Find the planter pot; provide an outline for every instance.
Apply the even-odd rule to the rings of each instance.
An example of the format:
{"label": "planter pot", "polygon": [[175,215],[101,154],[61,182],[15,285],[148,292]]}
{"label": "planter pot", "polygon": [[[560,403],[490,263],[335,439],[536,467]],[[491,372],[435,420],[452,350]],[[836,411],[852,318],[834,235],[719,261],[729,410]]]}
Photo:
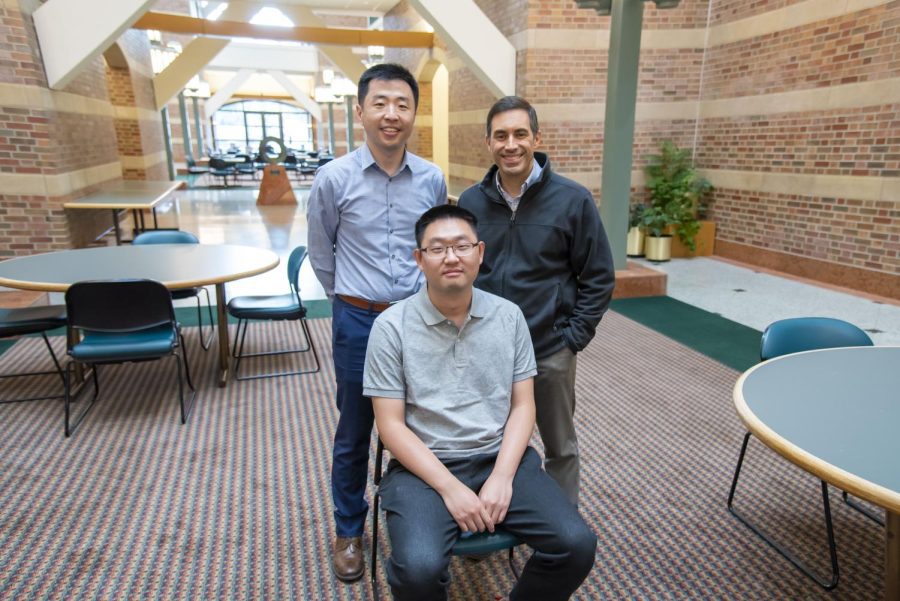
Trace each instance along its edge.
{"label": "planter pot", "polygon": [[696,250],[692,251],[686,246],[676,237],[673,238],[671,253],[672,258],[687,258],[699,256],[712,256],[714,249],[716,226],[715,222],[709,221],[700,221],[700,229],[695,238]]}
{"label": "planter pot", "polygon": [[641,257],[645,255],[643,250],[645,235],[643,230],[640,227],[636,226],[629,229],[627,237],[626,254],[630,257]]}
{"label": "planter pot", "polygon": [[660,237],[651,236],[647,236],[645,242],[645,255],[648,260],[661,262],[670,260],[671,254],[672,236],[665,235]]}

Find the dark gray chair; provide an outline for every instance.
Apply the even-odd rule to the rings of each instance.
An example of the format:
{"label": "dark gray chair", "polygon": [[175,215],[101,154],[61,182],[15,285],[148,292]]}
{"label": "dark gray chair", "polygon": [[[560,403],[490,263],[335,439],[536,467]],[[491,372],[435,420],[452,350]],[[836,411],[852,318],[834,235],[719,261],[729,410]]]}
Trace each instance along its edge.
{"label": "dark gray chair", "polygon": [[221,158],[210,158],[208,163],[210,176],[221,177],[226,188],[228,187],[228,177],[232,176],[236,178],[236,171],[233,165]]}
{"label": "dark gray chair", "polygon": [[[192,409],[196,393],[191,380],[186,349],[175,316],[169,291],[161,283],[150,280],[80,281],[69,287],[65,295],[69,325],[79,336],[70,338],[67,351],[70,359],[65,368],[65,437],[71,436],[93,407],[100,393],[98,371],[100,365],[156,360],[169,356],[175,360],[182,424],[186,423]],[[76,363],[93,367],[94,396],[77,417],[72,416],[72,405],[84,390],[84,386],[73,395],[71,390],[73,369]],[[185,379],[191,391],[189,398],[185,399],[183,383]]]}
{"label": "dark gray chair", "polygon": [[[40,334],[47,348],[55,367],[55,371],[40,371],[0,374],[0,379],[7,379],[34,376],[58,374],[64,387],[65,378],[60,364],[46,335],[47,331],[66,326],[67,322],[65,306],[59,305],[46,306],[11,309],[0,309],[0,338],[4,338],[36,334]],[[59,394],[10,399],[0,399],[0,404],[57,398],[64,397],[62,389]]]}
{"label": "dark gray chair", "polygon": [[[192,298],[196,299],[198,325],[200,329],[200,342],[203,350],[208,350],[215,333],[215,322],[213,317],[211,301],[208,290],[204,287],[191,287],[171,291],[172,300],[178,300]],[[151,230],[142,233],[135,237],[132,243],[134,245],[167,244],[198,244],[199,240],[193,233],[177,230]],[[203,336],[202,311],[200,296],[201,291],[205,294],[210,326],[208,338]]]}
{"label": "dark gray chair", "polygon": [[[271,296],[241,296],[231,299],[227,306],[228,313],[239,320],[232,352],[235,362],[234,371],[236,379],[243,380],[302,374],[318,372],[320,368],[319,361],[314,344],[310,335],[306,319],[307,309],[303,305],[300,297],[299,278],[300,267],[307,255],[306,246],[298,246],[290,255],[287,266],[287,275],[291,291],[286,294]],[[249,353],[244,353],[244,346],[250,320],[282,320],[299,321],[306,343],[302,348]],[[240,377],[240,367],[244,358],[300,353],[312,351],[314,368],[258,374]]]}
{"label": "dark gray chair", "polygon": [[[857,326],[838,319],[818,317],[803,317],[777,321],[768,326],[762,335],[760,356],[761,362],[783,355],[818,349],[845,347],[873,346],[871,338]],[[807,576],[827,590],[833,590],[838,584],[839,574],[827,483],[820,480],[832,573],[831,578],[827,580],[816,575],[790,551],[748,519],[745,515],[734,508],[733,503],[735,492],[751,433],[747,431],[744,437],[728,497],[727,508],[733,515]],[[865,508],[850,500],[845,491],[843,495],[845,502],[875,521],[880,521]]]}

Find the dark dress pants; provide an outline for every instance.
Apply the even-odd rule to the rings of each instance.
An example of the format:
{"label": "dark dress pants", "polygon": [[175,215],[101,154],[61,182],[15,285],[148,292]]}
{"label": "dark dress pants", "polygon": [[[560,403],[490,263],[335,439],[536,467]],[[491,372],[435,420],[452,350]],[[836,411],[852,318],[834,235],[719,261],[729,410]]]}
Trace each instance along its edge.
{"label": "dark dress pants", "polygon": [[371,399],[362,395],[362,382],[367,342],[372,325],[378,314],[352,306],[335,296],[333,303],[332,344],[337,387],[336,402],[340,414],[334,439],[331,478],[336,534],[340,537],[356,537],[362,535],[368,508],[365,498],[371,432],[373,427],[374,417]]}
{"label": "dark dress pants", "polygon": [[[503,526],[534,550],[510,596],[511,601],[552,601],[568,599],[583,581],[593,566],[596,547],[596,537],[560,488],[541,468],[541,459],[535,450],[528,447],[513,480],[513,495]],[[446,599],[449,579],[450,550],[461,532],[438,493],[396,461],[392,461],[380,487],[392,549],[386,572],[395,601],[425,601]],[[477,492],[489,476],[496,460],[496,454],[449,460],[443,462],[458,479]]]}

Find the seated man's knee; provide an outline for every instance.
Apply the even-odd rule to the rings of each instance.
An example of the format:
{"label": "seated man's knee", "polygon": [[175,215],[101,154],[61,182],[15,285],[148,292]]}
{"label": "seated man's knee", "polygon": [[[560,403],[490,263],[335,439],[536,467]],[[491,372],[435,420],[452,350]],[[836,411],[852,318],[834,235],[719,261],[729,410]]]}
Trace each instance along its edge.
{"label": "seated man's knee", "polygon": [[[388,578],[397,598],[409,599],[428,598],[430,592],[442,589],[449,583],[449,558],[436,553],[421,551],[416,553],[405,554],[401,557],[396,553],[391,557]],[[396,595],[401,590],[403,595]]]}
{"label": "seated man's knee", "polygon": [[597,541],[597,537],[584,522],[580,521],[567,529],[563,538],[563,544],[568,551],[573,565],[579,566],[585,573],[589,572],[593,565],[596,553]]}

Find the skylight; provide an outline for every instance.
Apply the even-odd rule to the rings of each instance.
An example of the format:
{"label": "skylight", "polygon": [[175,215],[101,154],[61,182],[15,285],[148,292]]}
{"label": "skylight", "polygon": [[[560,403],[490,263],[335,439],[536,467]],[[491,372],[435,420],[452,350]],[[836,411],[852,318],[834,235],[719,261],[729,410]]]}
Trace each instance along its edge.
{"label": "skylight", "polygon": [[286,27],[295,27],[294,23],[278,9],[273,7],[264,7],[251,18],[249,22],[256,25],[262,25]]}

